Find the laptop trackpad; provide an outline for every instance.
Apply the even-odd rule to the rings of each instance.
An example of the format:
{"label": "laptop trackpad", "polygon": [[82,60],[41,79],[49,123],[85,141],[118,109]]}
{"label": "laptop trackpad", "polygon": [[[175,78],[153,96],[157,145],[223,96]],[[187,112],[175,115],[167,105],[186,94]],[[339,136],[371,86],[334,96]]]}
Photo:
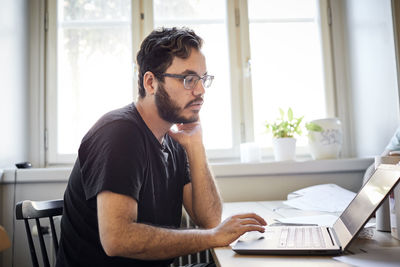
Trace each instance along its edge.
{"label": "laptop trackpad", "polygon": [[[236,244],[236,246],[240,243],[242,243],[247,246],[251,244],[253,244],[256,246],[260,245],[261,247],[265,247],[265,244],[269,241],[270,241],[274,240],[274,236],[277,235],[277,231],[274,230],[276,229],[270,229],[266,228],[265,232],[261,233],[257,231],[248,232],[241,236]],[[270,245],[273,245],[272,241]]]}

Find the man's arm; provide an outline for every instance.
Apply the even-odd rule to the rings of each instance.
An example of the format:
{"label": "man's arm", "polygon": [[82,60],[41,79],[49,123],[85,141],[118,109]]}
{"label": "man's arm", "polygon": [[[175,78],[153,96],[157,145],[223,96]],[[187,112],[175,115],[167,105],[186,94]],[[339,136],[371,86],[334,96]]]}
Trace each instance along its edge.
{"label": "man's arm", "polygon": [[137,202],[133,198],[123,195],[107,191],[103,191],[97,195],[97,205],[98,217],[100,240],[104,250],[108,256],[119,256],[145,260],[154,260],[167,259],[182,255],[190,254],[213,247],[226,246],[235,240],[241,235],[248,231],[259,231],[263,233],[266,223],[262,218],[255,214],[243,214],[230,217],[221,224],[213,229],[201,230],[197,229],[187,230],[176,230],[157,227],[136,222],[137,218]]}
{"label": "man's arm", "polygon": [[222,203],[220,195],[217,188],[215,180],[209,169],[204,146],[202,140],[202,131],[200,122],[196,122],[194,123],[178,125],[178,132],[170,132],[169,134],[185,148],[188,158],[191,177],[191,183],[185,185],[183,195],[183,203],[186,210],[198,226],[208,228],[216,227],[221,222],[222,207]]}
{"label": "man's arm", "polygon": [[188,157],[192,182],[184,186],[183,201],[186,210],[197,225],[204,228],[212,228],[217,226],[221,222],[222,206],[222,202],[213,176],[210,171],[203,146],[196,147],[192,146],[186,150]]}

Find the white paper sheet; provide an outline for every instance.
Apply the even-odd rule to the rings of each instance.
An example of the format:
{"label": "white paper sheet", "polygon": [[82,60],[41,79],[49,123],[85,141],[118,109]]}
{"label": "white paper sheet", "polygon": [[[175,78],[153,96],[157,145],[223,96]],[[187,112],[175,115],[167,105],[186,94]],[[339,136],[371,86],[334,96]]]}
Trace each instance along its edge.
{"label": "white paper sheet", "polygon": [[295,208],[303,210],[321,211],[330,212],[342,212],[349,204],[356,194],[352,192],[334,184],[323,184],[309,187],[293,192],[288,195],[288,200],[283,203]]}
{"label": "white paper sheet", "polygon": [[393,248],[387,247],[385,248],[371,249],[365,252],[360,251],[359,253],[353,255],[349,255],[334,257],[335,260],[356,266],[371,267],[396,267],[400,266],[400,248]]}

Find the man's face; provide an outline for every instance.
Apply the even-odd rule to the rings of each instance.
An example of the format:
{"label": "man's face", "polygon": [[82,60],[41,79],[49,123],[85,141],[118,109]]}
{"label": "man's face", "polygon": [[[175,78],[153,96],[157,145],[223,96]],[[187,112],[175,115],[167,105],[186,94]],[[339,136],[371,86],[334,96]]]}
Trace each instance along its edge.
{"label": "man's face", "polygon": [[[198,121],[201,107],[203,103],[204,88],[200,79],[195,87],[189,90],[184,88],[183,81],[184,80],[170,77],[165,77],[164,84],[159,82],[155,95],[155,102],[159,115],[162,119],[171,123],[189,123]],[[165,73],[182,75],[189,74],[198,74],[200,77],[206,74],[206,67],[205,58],[203,54],[195,49],[192,49],[190,56],[186,59],[175,57],[170,67],[166,71]]]}

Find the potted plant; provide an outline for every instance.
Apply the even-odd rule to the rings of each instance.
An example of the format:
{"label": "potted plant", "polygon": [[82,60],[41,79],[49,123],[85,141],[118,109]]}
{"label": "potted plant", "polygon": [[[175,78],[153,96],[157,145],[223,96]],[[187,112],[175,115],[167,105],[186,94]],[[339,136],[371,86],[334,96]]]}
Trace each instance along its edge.
{"label": "potted plant", "polygon": [[325,119],[314,120],[306,124],[306,128],[308,131],[308,141],[311,155],[313,159],[329,159],[338,158],[341,151],[342,137],[341,121],[336,118],[327,118]]}
{"label": "potted plant", "polygon": [[280,117],[275,122],[271,123],[266,123],[267,132],[268,131],[272,132],[273,138],[273,145],[275,160],[280,161],[291,160],[295,160],[296,140],[294,137],[294,134],[301,135],[301,129],[300,125],[302,121],[303,117],[298,118],[294,118],[292,109],[290,107],[287,112],[287,116],[285,116],[285,112],[279,107]]}

